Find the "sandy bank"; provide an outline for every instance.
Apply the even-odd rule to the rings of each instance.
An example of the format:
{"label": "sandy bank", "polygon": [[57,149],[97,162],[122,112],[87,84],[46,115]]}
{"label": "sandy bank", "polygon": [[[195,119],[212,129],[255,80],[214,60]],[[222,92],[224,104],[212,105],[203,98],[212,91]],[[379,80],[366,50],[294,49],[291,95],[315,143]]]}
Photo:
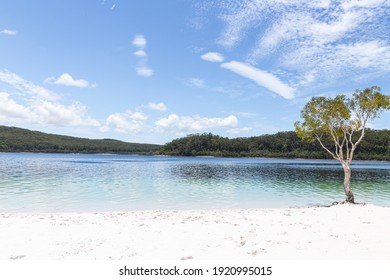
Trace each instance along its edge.
{"label": "sandy bank", "polygon": [[209,260],[214,259],[390,259],[390,208],[372,206],[346,205],[339,205],[328,208],[217,210],[197,211],[147,211],[116,213],[25,214],[0,214],[0,259],[162,259],[166,260],[185,259]]}

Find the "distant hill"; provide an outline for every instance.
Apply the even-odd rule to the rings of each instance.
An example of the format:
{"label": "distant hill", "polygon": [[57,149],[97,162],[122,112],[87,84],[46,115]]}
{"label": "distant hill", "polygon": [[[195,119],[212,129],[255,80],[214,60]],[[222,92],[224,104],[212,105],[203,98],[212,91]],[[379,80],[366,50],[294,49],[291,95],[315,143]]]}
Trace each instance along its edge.
{"label": "distant hill", "polygon": [[50,134],[13,127],[0,126],[0,152],[33,152],[56,153],[105,153],[128,154],[154,154],[160,150],[161,146],[159,145],[148,144],[130,143],[109,139],[94,140],[90,139]]}

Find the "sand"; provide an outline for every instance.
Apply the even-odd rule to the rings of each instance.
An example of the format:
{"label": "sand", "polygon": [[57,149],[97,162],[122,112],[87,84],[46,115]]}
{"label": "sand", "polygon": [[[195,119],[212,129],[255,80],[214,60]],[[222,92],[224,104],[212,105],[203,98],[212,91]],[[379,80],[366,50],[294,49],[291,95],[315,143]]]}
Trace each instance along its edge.
{"label": "sand", "polygon": [[0,214],[0,260],[13,259],[54,260],[66,259],[79,260],[109,259],[120,260],[126,259],[143,260],[178,260],[183,259],[206,260],[305,259],[390,259],[390,208],[370,205],[336,205],[328,208],[324,207],[279,209],[253,209],[170,211],[150,211],[91,213]]}

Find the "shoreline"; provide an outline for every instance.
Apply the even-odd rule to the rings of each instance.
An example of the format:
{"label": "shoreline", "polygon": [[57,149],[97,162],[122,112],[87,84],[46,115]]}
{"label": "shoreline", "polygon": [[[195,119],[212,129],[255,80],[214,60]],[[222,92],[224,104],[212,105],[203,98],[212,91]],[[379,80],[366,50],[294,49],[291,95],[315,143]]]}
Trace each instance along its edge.
{"label": "shoreline", "polygon": [[330,207],[243,209],[207,210],[168,210],[116,212],[62,213],[23,214],[19,213],[0,213],[0,259],[60,260],[64,259],[83,260],[105,259],[162,260],[214,260],[243,259],[251,260],[264,259],[390,259],[390,208],[371,205],[337,205]]}
{"label": "shoreline", "polygon": [[[302,160],[325,161],[332,161],[339,162],[338,160],[331,158],[313,158],[291,157],[279,157],[247,156],[219,156],[215,155],[195,156],[173,155],[166,154],[132,153],[105,153],[73,152],[54,152],[32,151],[0,151],[0,153],[11,154],[42,154],[65,155],[82,155],[119,156],[135,156],[158,157],[176,157],[181,158],[218,159],[264,159],[287,160]],[[390,162],[390,160],[368,159],[353,159],[352,164],[356,162],[380,162],[386,163]]]}

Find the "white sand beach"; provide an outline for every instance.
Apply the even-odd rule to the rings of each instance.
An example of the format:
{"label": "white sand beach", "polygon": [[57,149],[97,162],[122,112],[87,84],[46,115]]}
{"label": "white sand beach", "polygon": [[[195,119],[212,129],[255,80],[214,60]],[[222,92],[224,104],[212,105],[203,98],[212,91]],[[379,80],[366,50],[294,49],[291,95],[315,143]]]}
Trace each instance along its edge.
{"label": "white sand beach", "polygon": [[173,211],[146,211],[103,213],[4,214],[0,214],[0,259],[34,259],[38,260],[79,259],[91,260],[96,259],[129,259],[140,260],[153,259],[168,260],[191,259],[199,260],[260,259],[390,259],[390,208],[367,205],[338,205],[327,208],[255,209]]}

